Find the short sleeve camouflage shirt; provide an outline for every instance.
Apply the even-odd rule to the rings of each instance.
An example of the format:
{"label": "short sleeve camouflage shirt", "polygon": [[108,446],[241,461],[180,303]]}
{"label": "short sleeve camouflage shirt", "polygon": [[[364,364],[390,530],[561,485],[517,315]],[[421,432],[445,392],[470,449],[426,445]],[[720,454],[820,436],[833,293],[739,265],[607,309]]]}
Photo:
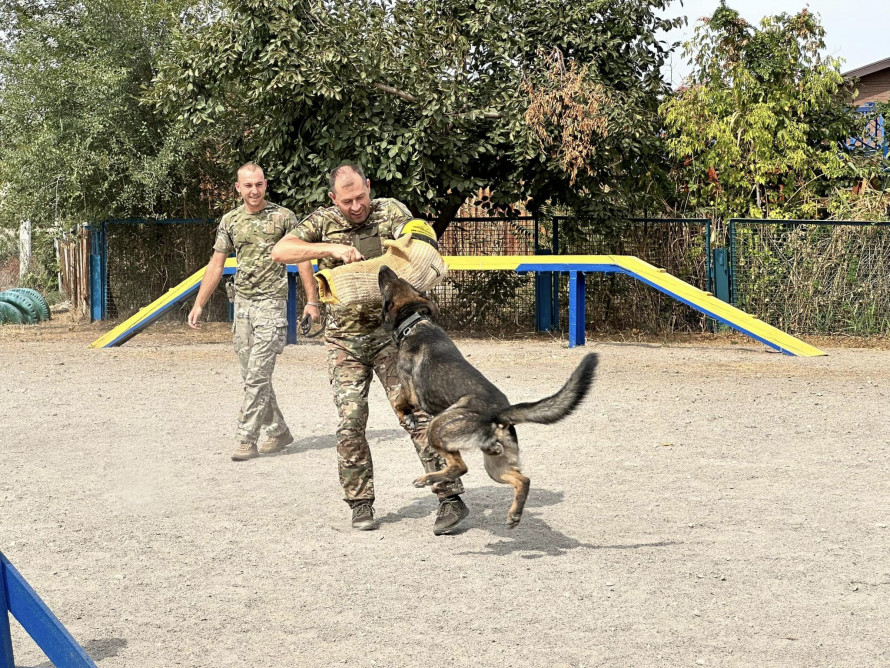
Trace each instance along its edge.
{"label": "short sleeve camouflage shirt", "polygon": [[224,215],[219,224],[213,249],[228,255],[235,251],[238,264],[238,270],[235,277],[235,287],[237,294],[248,299],[267,298],[287,298],[287,286],[286,265],[274,262],[269,254],[276,242],[296,228],[297,222],[295,214],[286,208],[267,202],[265,207],[257,213],[249,213],[243,205]]}
{"label": "short sleeve camouflage shirt", "polygon": [[[399,225],[412,219],[412,215],[406,206],[397,200],[388,198],[379,198],[371,201],[368,219],[363,223],[357,225],[347,220],[336,206],[320,208],[303,219],[291,234],[304,241],[312,243],[335,243],[354,246],[354,232],[376,226],[380,240],[394,239],[394,231]],[[381,306],[376,304],[348,305],[327,305],[327,335],[341,338],[353,335],[371,333],[382,324]],[[329,258],[319,259],[319,269],[329,269],[341,265],[340,261]]]}

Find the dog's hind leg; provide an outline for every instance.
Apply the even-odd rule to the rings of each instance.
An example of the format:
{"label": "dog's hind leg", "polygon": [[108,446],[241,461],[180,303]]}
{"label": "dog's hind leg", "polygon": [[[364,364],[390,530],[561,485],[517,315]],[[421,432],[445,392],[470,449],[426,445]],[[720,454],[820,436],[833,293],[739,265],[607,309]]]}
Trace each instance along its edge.
{"label": "dog's hind leg", "polygon": [[520,522],[524,509],[530,486],[530,480],[515,469],[507,472],[503,475],[501,481],[511,485],[514,489],[514,498],[507,516],[507,524],[509,528],[513,528]]}
{"label": "dog's hind leg", "polygon": [[486,471],[492,479],[499,483],[511,485],[514,490],[514,498],[507,516],[507,524],[509,528],[514,528],[521,519],[530,487],[530,480],[522,474],[519,468],[518,444],[515,429],[512,425],[507,429],[498,429],[498,442],[503,448],[502,454],[496,455],[489,454],[484,452],[484,463]]}
{"label": "dog's hind leg", "polygon": [[422,487],[434,484],[440,482],[456,480],[467,472],[468,468],[462,458],[460,452],[439,451],[446,463],[446,467],[439,471],[424,474],[413,483],[415,487]]}
{"label": "dog's hind leg", "polygon": [[445,481],[455,480],[466,473],[468,469],[458,449],[449,446],[454,444],[450,437],[460,433],[466,419],[460,410],[456,410],[452,408],[442,413],[431,421],[427,433],[428,444],[444,459],[446,465],[443,469],[425,474],[413,482],[414,486],[421,487]]}

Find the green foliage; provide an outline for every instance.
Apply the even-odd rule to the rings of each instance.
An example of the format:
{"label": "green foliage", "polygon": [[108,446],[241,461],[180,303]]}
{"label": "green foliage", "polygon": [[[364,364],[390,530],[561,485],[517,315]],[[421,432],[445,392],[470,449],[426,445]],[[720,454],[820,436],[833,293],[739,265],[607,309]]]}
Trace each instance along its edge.
{"label": "green foliage", "polygon": [[800,224],[764,221],[739,224],[736,231],[736,305],[784,330],[799,333],[869,335],[890,333],[890,224],[846,225],[838,223]]}
{"label": "green foliage", "polygon": [[38,231],[53,226],[57,231],[74,223],[135,215],[165,217],[205,214],[208,203],[200,188],[215,179],[206,141],[171,129],[150,106],[139,103],[144,88],[154,76],[156,59],[167,47],[174,27],[178,25],[190,0],[0,0],[0,22],[4,27],[0,55],[0,225],[15,228],[22,219],[30,219]]}
{"label": "green foliage", "polygon": [[[378,195],[399,197],[421,215],[439,215],[439,233],[466,197],[487,186],[493,191],[493,206],[505,207],[528,200],[533,210],[550,201],[588,212],[608,212],[628,207],[640,195],[637,180],[647,174],[647,156],[654,152],[658,96],[666,91],[659,71],[666,49],[653,38],[654,31],[676,24],[655,16],[670,0],[509,0],[493,3],[476,0],[356,0],[350,3],[280,0],[225,0],[221,16],[198,32],[183,35],[157,75],[151,94],[159,110],[183,126],[226,135],[235,154],[263,164],[277,199],[301,212],[325,202],[327,187],[324,175],[340,162],[353,159],[364,165]],[[583,120],[585,111],[594,114],[599,132],[583,150],[581,162],[567,162],[560,120],[543,108],[532,127],[525,116],[537,96],[564,89],[563,103]],[[553,72],[555,58],[596,88],[609,107],[591,106],[575,83]]]}
{"label": "green foliage", "polygon": [[662,105],[669,155],[679,163],[675,173],[686,208],[718,217],[818,218],[843,209],[842,201],[856,182],[870,182],[880,174],[880,160],[840,150],[841,143],[851,136],[861,135],[866,122],[848,102],[854,92],[841,76],[839,60],[821,57],[824,32],[815,15],[805,10],[794,16],[783,14],[764,18],[759,28],[750,25],[724,3],[700,26],[685,49],[694,67],[686,88]]}

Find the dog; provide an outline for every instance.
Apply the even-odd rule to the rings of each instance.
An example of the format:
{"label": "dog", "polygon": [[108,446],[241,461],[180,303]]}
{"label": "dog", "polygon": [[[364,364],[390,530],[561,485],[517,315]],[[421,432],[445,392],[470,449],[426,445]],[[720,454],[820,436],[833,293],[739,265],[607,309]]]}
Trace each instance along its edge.
{"label": "dog", "polygon": [[446,461],[445,469],[423,475],[414,482],[414,486],[421,487],[459,478],[468,470],[459,451],[478,448],[483,452],[485,470],[494,481],[513,486],[514,497],[507,516],[507,524],[511,529],[520,522],[531,481],[521,473],[515,425],[526,422],[550,424],[565,418],[579,406],[592,384],[598,357],[594,352],[585,356],[562,388],[555,394],[539,401],[511,405],[506,396],[463,357],[447,333],[432,321],[438,314],[438,307],[388,267],[383,265],[378,272],[378,283],[381,290],[384,326],[389,329],[398,348],[397,369],[402,390],[394,406],[400,419],[409,424],[417,424],[413,414],[420,410],[432,416],[428,429],[428,442]]}

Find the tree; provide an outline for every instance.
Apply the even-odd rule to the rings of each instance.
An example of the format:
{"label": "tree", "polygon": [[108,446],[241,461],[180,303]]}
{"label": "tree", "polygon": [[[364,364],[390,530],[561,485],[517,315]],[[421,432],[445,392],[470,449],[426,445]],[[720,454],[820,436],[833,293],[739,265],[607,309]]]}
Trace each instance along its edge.
{"label": "tree", "polygon": [[217,150],[213,143],[173,128],[139,98],[154,75],[157,55],[166,50],[174,27],[188,17],[189,0],[1,0],[0,9],[0,113],[0,225],[17,228],[20,220],[31,220],[37,229],[126,216],[206,216],[210,203],[202,189],[216,184],[213,155]]}
{"label": "tree", "polygon": [[325,202],[327,187],[323,174],[344,160],[360,160],[374,183],[376,194],[399,197],[417,213],[435,217],[440,234],[464,200],[482,187],[492,188],[494,205],[506,208],[526,200],[533,210],[550,203],[604,216],[628,209],[642,195],[638,180],[646,173],[647,157],[656,150],[657,104],[666,89],[659,72],[667,49],[652,36],[679,23],[656,16],[671,0],[505,0],[494,3],[477,0],[358,0],[346,3],[281,0],[225,0],[222,16],[197,34],[183,36],[174,54],[160,69],[151,94],[159,109],[185,126],[225,130],[236,154],[265,165],[278,200],[301,211]]}
{"label": "tree", "polygon": [[797,15],[782,14],[762,19],[759,29],[747,23],[723,2],[711,17],[703,20],[685,49],[694,68],[686,86],[662,105],[669,155],[678,163],[675,176],[681,188],[682,207],[721,217],[809,218],[822,216],[855,180],[878,167],[876,161],[841,149],[847,138],[862,134],[864,121],[849,104],[853,90],[842,78],[838,59],[822,57],[824,31],[816,16],[805,9]]}

